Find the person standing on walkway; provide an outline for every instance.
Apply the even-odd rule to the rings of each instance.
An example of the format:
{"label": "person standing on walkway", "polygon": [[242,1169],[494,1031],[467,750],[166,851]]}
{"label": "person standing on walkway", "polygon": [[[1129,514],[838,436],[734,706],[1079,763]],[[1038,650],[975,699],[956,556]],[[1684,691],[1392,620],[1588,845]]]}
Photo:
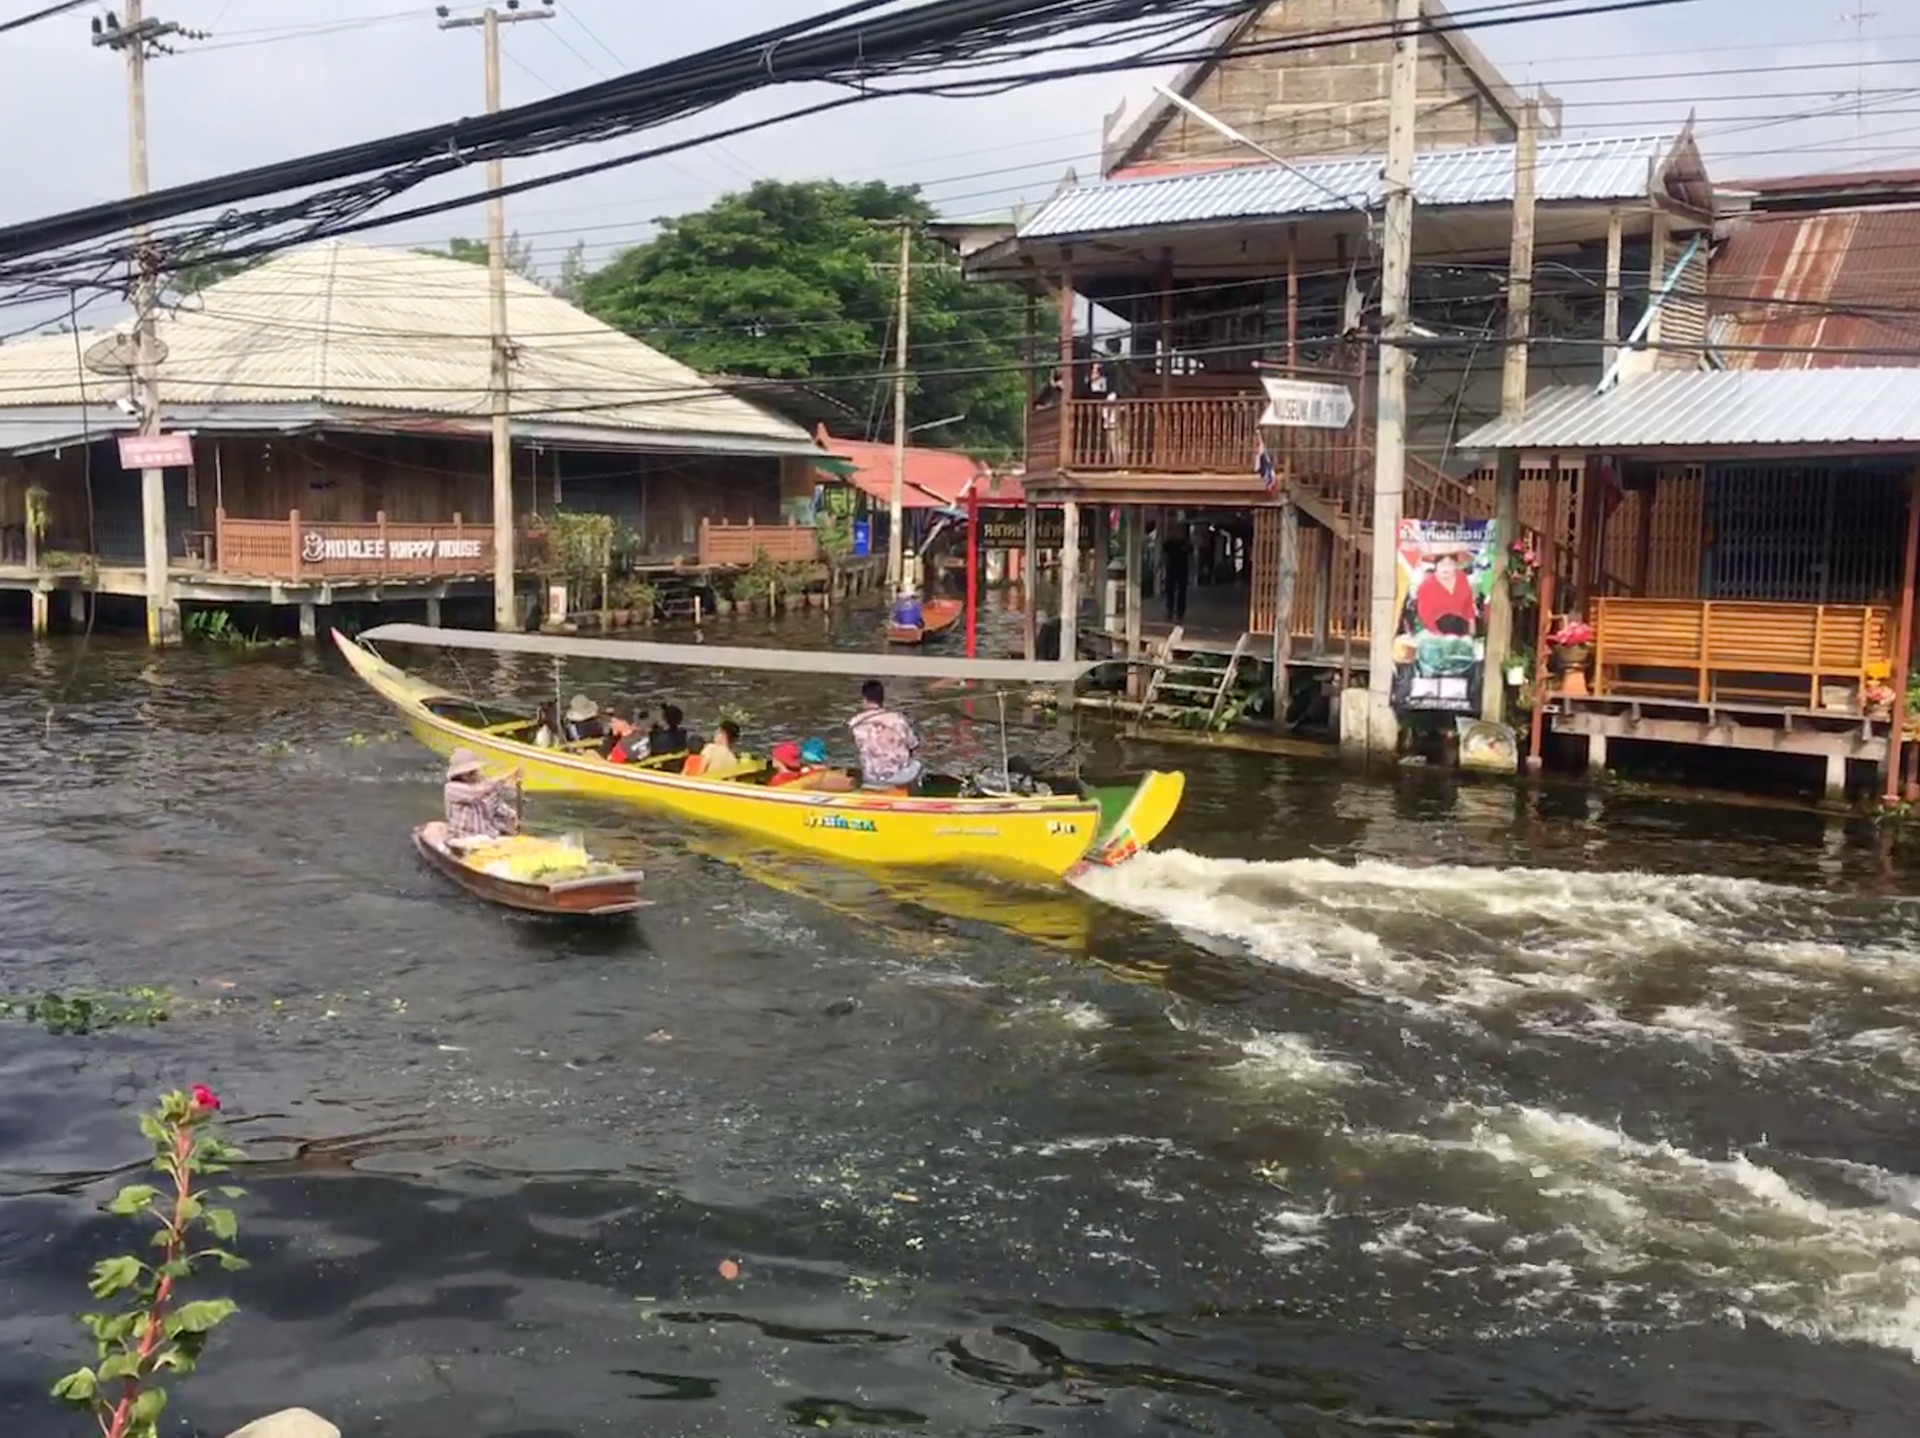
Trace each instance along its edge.
{"label": "person standing on walkway", "polygon": [[1165,597],[1165,611],[1169,623],[1182,623],[1185,617],[1193,554],[1193,548],[1185,524],[1171,527],[1163,546],[1162,580]]}

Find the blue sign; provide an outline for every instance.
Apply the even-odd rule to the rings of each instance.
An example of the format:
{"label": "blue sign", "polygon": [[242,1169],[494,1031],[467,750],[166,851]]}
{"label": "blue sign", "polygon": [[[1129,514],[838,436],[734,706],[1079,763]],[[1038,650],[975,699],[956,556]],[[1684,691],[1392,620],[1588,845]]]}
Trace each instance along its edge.
{"label": "blue sign", "polygon": [[853,524],[853,556],[863,558],[871,554],[871,521],[867,519],[856,519]]}

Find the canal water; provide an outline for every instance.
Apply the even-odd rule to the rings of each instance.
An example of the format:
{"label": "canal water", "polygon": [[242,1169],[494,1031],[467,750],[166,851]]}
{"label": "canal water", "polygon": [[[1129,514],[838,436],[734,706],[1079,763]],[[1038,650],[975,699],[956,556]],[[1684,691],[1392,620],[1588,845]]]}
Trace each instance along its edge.
{"label": "canal water", "polygon": [[[353,1436],[755,1434],[788,1427],[862,1427],[958,1436],[1194,1433],[1755,1435],[1907,1432],[1920,1399],[1920,905],[1902,855],[1870,826],[1723,800],[1572,786],[1517,787],[1425,770],[1363,775],[1323,760],[1102,744],[1101,763],[1182,765],[1188,800],[1157,852],[1087,884],[1087,892],[1032,893],[835,871],[617,811],[536,798],[533,820],[647,867],[654,906],[630,930],[563,933],[480,909],[416,866],[407,827],[435,811],[438,770],[333,656],[194,648],[156,658],[125,640],[0,642],[0,993],[158,988],[168,1019],[78,1036],[0,1020],[0,1428],[9,1438],[54,1438],[83,1430],[44,1396],[82,1354],[73,1317],[96,1259],[122,1250],[125,1226],[97,1211],[140,1154],[135,1112],[162,1088],[204,1080],[221,1092],[250,1160],[238,1245],[253,1267],[223,1280],[244,1311],[221,1333],[169,1412],[169,1433],[221,1433],[259,1412],[304,1403]],[[693,675],[644,677],[680,686],[697,723],[723,699],[746,710],[748,737],[830,730],[851,706],[843,680],[755,675],[703,690]],[[425,658],[421,666],[478,694],[534,699],[556,688],[544,661]],[[871,620],[741,623],[731,641],[860,647],[876,642]],[[996,746],[950,707],[922,710],[931,744],[974,757]],[[557,682],[601,697],[677,697],[576,665]]]}

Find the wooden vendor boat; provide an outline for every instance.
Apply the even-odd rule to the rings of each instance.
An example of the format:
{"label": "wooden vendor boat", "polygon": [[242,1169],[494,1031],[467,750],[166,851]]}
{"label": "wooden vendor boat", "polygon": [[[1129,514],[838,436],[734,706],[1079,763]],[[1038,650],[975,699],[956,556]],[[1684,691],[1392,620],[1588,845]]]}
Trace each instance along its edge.
{"label": "wooden vendor boat", "polygon": [[926,640],[939,637],[950,631],[963,615],[965,608],[963,601],[936,599],[924,602],[922,606],[922,623],[917,626],[889,623],[887,637],[889,643],[903,645],[918,645]]}
{"label": "wooden vendor boat", "polygon": [[525,912],[568,918],[608,918],[629,914],[643,906],[641,872],[593,862],[578,849],[555,841],[522,836],[490,840],[448,839],[445,824],[437,821],[413,829],[414,845],[427,865],[482,901]]}

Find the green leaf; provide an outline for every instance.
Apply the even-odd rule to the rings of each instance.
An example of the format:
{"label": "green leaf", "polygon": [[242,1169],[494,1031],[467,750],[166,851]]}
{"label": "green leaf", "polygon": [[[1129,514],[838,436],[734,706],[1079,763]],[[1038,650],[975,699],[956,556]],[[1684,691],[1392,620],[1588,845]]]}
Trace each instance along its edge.
{"label": "green leaf", "polygon": [[224,1242],[232,1240],[237,1233],[237,1220],[232,1210],[225,1208],[207,1209],[203,1217],[207,1227],[216,1238]]}
{"label": "green leaf", "polygon": [[123,1187],[107,1205],[107,1212],[119,1216],[131,1216],[147,1209],[158,1196],[159,1190],[153,1185],[137,1184]]}
{"label": "green leaf", "polygon": [[195,1256],[211,1258],[225,1271],[233,1272],[247,1269],[250,1265],[247,1261],[228,1251],[210,1247]]}
{"label": "green leaf", "polygon": [[241,1187],[229,1186],[222,1186],[217,1191],[221,1197],[230,1200],[236,1200],[246,1196],[247,1190]]}
{"label": "green leaf", "polygon": [[133,1333],[140,1316],[136,1313],[121,1314],[88,1314],[82,1316],[81,1322],[102,1346],[124,1343]]}
{"label": "green leaf", "polygon": [[176,1212],[179,1221],[184,1224],[192,1222],[200,1217],[203,1209],[203,1202],[198,1196],[190,1194],[177,1203]]}
{"label": "green leaf", "polygon": [[229,1299],[210,1299],[185,1304],[173,1313],[167,1321],[167,1330],[170,1336],[174,1333],[203,1333],[209,1331],[237,1311],[237,1305]]}
{"label": "green leaf", "polygon": [[142,1113],[138,1120],[141,1133],[158,1148],[166,1148],[171,1146],[171,1137],[166,1127],[153,1113]]}
{"label": "green leaf", "polygon": [[167,1397],[165,1390],[157,1387],[144,1390],[136,1398],[132,1408],[131,1417],[135,1425],[154,1426],[166,1407]]}
{"label": "green leaf", "polygon": [[89,1405],[98,1391],[98,1381],[92,1369],[83,1367],[58,1380],[51,1389],[52,1396],[77,1405]]}
{"label": "green leaf", "polygon": [[122,1352],[110,1356],[101,1363],[97,1371],[97,1377],[102,1384],[137,1375],[140,1369],[142,1360],[138,1352]]}
{"label": "green leaf", "polygon": [[146,1267],[137,1259],[124,1255],[104,1260],[94,1266],[89,1284],[90,1290],[96,1298],[105,1299],[138,1283]]}

